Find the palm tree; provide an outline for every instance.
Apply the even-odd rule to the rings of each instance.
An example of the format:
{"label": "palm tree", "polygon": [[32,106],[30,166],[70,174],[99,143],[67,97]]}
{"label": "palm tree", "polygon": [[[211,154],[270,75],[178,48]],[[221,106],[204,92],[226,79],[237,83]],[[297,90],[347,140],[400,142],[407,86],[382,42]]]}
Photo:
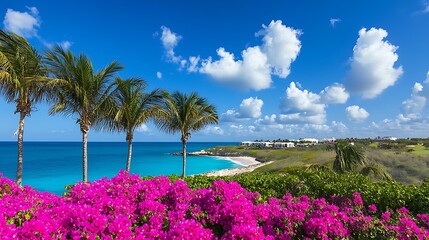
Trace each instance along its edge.
{"label": "palm tree", "polygon": [[183,148],[182,154],[183,156],[183,164],[182,177],[186,176],[186,145],[191,135],[191,131],[197,131],[210,124],[218,124],[218,116],[215,107],[207,102],[207,99],[199,97],[197,93],[193,92],[188,95],[176,91],[172,94],[167,93],[162,107],[163,109],[162,114],[156,119],[156,123],[160,129],[170,134],[173,134],[177,132],[181,132],[181,140]]}
{"label": "palm tree", "polygon": [[23,165],[23,149],[24,123],[25,117],[30,116],[33,109],[34,104],[46,99],[48,91],[48,85],[47,70],[43,64],[41,55],[22,37],[13,33],[6,33],[0,29],[0,90],[8,102],[16,102],[16,107],[15,114],[19,112],[19,121],[17,133],[18,137],[18,153],[17,166],[16,183],[21,186],[22,185]]}
{"label": "palm tree", "polygon": [[336,154],[335,160],[333,164],[333,170],[339,173],[343,173],[349,171],[353,171],[358,166],[366,166],[366,157],[362,148],[358,147],[354,144],[343,142],[338,142],[334,145],[334,149]]}
{"label": "palm tree", "polygon": [[357,146],[351,143],[343,142],[337,142],[333,147],[336,153],[336,156],[333,165],[333,170],[338,173],[351,172],[357,172],[365,176],[370,176],[371,172],[376,176],[380,177],[385,180],[392,180],[392,178],[388,172],[380,165],[372,161],[368,161],[364,152],[363,148]]}
{"label": "palm tree", "polygon": [[130,171],[131,158],[132,154],[132,142],[135,129],[145,123],[152,118],[158,113],[159,105],[163,97],[162,92],[158,89],[146,94],[144,91],[146,87],[146,82],[140,79],[136,78],[123,80],[119,78],[116,79],[117,88],[114,93],[115,109],[114,114],[111,119],[113,123],[113,128],[122,131],[126,132],[126,140],[128,143],[128,154],[126,166],[126,171]]}
{"label": "palm tree", "polygon": [[370,176],[372,172],[375,176],[381,177],[384,180],[390,181],[393,180],[390,174],[380,165],[374,162],[370,162],[364,166],[364,167],[358,172],[365,176]]}
{"label": "palm tree", "polygon": [[114,85],[112,80],[117,72],[123,68],[118,62],[114,61],[99,71],[95,72],[91,61],[86,55],[82,54],[75,56],[70,50],[66,50],[56,45],[52,50],[47,52],[45,57],[51,73],[57,78],[54,82],[56,87],[57,94],[54,105],[50,110],[50,114],[61,113],[68,115],[74,114],[78,115],[77,123],[79,124],[82,135],[82,141],[83,147],[82,151],[83,163],[83,182],[87,182],[87,141],[89,131],[92,125],[98,129],[106,128],[106,122],[102,120],[112,109],[113,103],[112,94]]}

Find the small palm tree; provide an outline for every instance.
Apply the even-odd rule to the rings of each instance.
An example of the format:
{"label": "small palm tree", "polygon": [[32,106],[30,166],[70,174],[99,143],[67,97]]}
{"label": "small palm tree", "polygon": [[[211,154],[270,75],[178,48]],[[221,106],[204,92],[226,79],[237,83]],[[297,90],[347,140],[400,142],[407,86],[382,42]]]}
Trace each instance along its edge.
{"label": "small palm tree", "polygon": [[126,140],[128,143],[128,154],[126,166],[126,171],[130,171],[132,152],[132,143],[135,129],[155,116],[159,111],[159,105],[163,97],[162,92],[158,89],[145,94],[146,82],[136,78],[123,80],[117,77],[116,81],[117,87],[114,94],[115,110],[111,118],[113,129],[126,132]]}
{"label": "small palm tree", "polygon": [[339,142],[334,145],[334,149],[336,154],[335,160],[333,164],[333,170],[339,173],[342,173],[355,170],[356,166],[366,166],[366,157],[362,148],[358,147],[354,144],[343,142]]}
{"label": "small palm tree", "polygon": [[186,145],[191,135],[191,131],[198,131],[210,124],[218,124],[218,116],[215,107],[207,102],[207,100],[198,96],[198,94],[193,92],[189,95],[178,92],[174,92],[173,94],[166,93],[165,100],[162,107],[163,110],[161,115],[156,119],[156,123],[160,129],[170,134],[173,134],[177,132],[181,132],[181,140],[183,148],[182,154],[183,156],[183,164],[182,177],[186,176]]}
{"label": "small palm tree", "polygon": [[374,162],[370,162],[367,164],[358,172],[365,176],[370,176],[372,172],[375,176],[381,177],[384,180],[390,181],[393,180],[391,176],[383,167],[378,164]]}
{"label": "small palm tree", "polygon": [[34,104],[46,99],[49,87],[47,75],[47,71],[42,61],[42,57],[38,53],[25,39],[20,36],[13,33],[6,33],[0,29],[0,90],[8,102],[16,102],[16,107],[15,114],[19,112],[19,123],[17,132],[18,138],[18,153],[17,166],[16,183],[21,186],[22,185],[23,165],[23,147],[24,125],[25,117],[30,116],[33,109]]}
{"label": "small palm tree", "polygon": [[50,114],[61,113],[68,115],[74,114],[78,115],[77,123],[79,124],[82,134],[83,154],[82,152],[83,162],[83,182],[87,182],[87,141],[89,131],[92,125],[98,129],[106,128],[105,116],[109,114],[113,109],[113,102],[112,93],[114,88],[113,79],[116,73],[123,68],[119,63],[115,61],[95,73],[91,60],[87,56],[82,54],[75,56],[70,50],[66,50],[56,45],[52,50],[46,53],[46,64],[50,67],[50,71],[57,79],[54,80],[57,94],[54,105],[50,110]]}
{"label": "small palm tree", "polygon": [[333,170],[338,173],[351,172],[358,172],[365,176],[369,176],[371,173],[375,175],[380,177],[385,180],[392,180],[392,178],[389,174],[383,167],[376,163],[371,161],[368,161],[366,157],[362,148],[350,143],[342,142],[337,142],[333,147],[336,153],[335,160],[333,164]]}

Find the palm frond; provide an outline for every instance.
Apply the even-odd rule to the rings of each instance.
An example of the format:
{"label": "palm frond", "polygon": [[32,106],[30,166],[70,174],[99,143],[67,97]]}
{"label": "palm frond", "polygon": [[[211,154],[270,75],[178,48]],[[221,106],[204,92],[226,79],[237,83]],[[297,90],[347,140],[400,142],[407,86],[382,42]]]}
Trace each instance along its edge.
{"label": "palm frond", "polygon": [[354,170],[358,166],[366,166],[366,157],[362,148],[356,146],[352,144],[343,142],[337,142],[334,147],[336,154],[335,160],[333,164],[333,168],[335,171],[340,173]]}
{"label": "palm frond", "polygon": [[163,97],[162,91],[157,89],[149,93],[144,92],[147,85],[145,81],[139,78],[131,78],[123,80],[119,77],[115,79],[114,88],[115,88],[111,93],[111,100],[112,105],[108,107],[111,110],[104,111],[106,114],[102,120],[104,127],[110,131],[123,131],[127,132],[127,136],[132,136],[132,134],[137,127],[155,117],[155,115],[159,115],[158,109],[160,109],[159,105]]}
{"label": "palm frond", "polygon": [[382,178],[384,180],[391,181],[392,179],[391,175],[380,165],[376,163],[372,162],[362,168],[360,172],[362,175],[369,176],[371,173]]}
{"label": "palm frond", "polygon": [[165,99],[162,105],[162,109],[157,117],[155,122],[159,129],[168,133],[173,134],[180,131],[182,135],[182,140],[187,141],[192,131],[196,131],[200,130],[208,125],[218,123],[218,116],[215,107],[209,104],[205,98],[199,97],[197,93],[193,92],[188,95],[176,92],[170,94],[165,93]]}
{"label": "palm frond", "polygon": [[49,113],[61,113],[67,115],[77,114],[79,118],[78,120],[80,124],[84,124],[89,126],[93,125],[97,129],[111,129],[110,123],[106,120],[106,116],[110,114],[114,107],[114,101],[112,97],[115,87],[113,79],[115,75],[122,67],[119,63],[115,61],[95,73],[92,62],[89,57],[83,54],[76,56],[70,51],[56,45],[49,51],[45,53],[45,61],[49,68],[52,75],[56,77],[51,86],[56,92],[55,102]]}
{"label": "palm frond", "polygon": [[28,115],[31,113],[32,107],[33,104],[47,99],[48,85],[50,80],[47,76],[47,69],[40,54],[22,37],[13,33],[8,33],[0,30],[0,90],[8,102],[17,102],[16,112],[23,112]]}

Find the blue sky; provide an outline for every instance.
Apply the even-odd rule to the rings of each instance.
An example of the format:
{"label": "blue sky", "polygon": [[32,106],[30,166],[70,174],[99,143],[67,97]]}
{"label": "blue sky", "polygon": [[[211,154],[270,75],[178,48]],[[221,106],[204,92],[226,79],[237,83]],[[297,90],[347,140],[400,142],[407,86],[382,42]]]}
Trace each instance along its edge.
{"label": "blue sky", "polygon": [[[429,137],[429,113],[427,101],[429,97],[429,45],[429,2],[419,0],[399,1],[326,1],[180,1],[97,1],[71,1],[55,4],[45,1],[9,1],[0,1],[0,15],[3,29],[20,33],[42,52],[54,44],[60,44],[77,54],[83,52],[91,58],[96,68],[100,68],[117,59],[126,67],[120,74],[123,78],[139,76],[147,80],[150,89],[161,88],[171,91],[197,92],[216,106],[220,117],[220,124],[193,134],[191,141],[240,141],[244,140],[311,137],[324,138],[393,136],[400,137]],[[75,118],[48,115],[49,104],[39,104],[30,118],[26,119],[25,140],[38,141],[81,141],[81,135]],[[18,121],[13,105],[0,99],[0,141],[14,141]],[[158,132],[151,122],[140,128],[135,137],[135,141],[178,141],[181,137]],[[125,141],[124,133],[105,133],[90,131],[89,141]]]}

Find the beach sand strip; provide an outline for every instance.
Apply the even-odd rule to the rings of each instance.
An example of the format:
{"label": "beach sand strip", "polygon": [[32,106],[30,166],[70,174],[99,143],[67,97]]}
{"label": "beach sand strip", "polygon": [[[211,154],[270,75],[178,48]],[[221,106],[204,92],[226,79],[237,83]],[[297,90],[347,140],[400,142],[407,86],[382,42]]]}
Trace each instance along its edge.
{"label": "beach sand strip", "polygon": [[239,174],[251,172],[255,170],[255,169],[269,164],[273,162],[271,161],[262,163],[258,161],[256,161],[256,159],[252,157],[220,157],[233,162],[237,164],[242,165],[242,167],[221,170],[204,173],[201,175],[210,176],[231,176]]}

